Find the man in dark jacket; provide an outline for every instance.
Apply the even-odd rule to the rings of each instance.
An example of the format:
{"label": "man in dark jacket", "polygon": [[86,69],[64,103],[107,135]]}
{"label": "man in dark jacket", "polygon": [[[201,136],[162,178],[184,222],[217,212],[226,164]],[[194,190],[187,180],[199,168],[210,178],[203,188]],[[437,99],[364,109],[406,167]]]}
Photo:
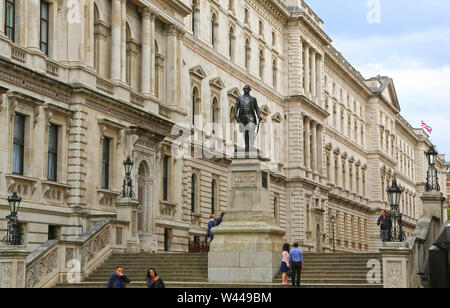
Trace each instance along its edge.
{"label": "man in dark jacket", "polygon": [[380,237],[381,235],[382,242],[388,242],[392,239],[390,239],[390,235],[392,224],[390,217],[387,215],[386,211],[382,210],[381,215],[378,219],[377,225],[380,226]]}
{"label": "man in dark jacket", "polygon": [[131,281],[127,276],[123,274],[123,270],[122,266],[118,266],[113,274],[111,275],[107,284],[107,288],[126,288],[127,283],[130,283]]}

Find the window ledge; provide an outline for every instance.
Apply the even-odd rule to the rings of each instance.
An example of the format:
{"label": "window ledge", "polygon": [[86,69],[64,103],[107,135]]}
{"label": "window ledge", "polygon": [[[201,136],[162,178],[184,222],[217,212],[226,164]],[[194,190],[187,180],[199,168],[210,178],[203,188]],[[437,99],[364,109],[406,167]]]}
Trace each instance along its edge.
{"label": "window ledge", "polygon": [[7,180],[7,190],[8,194],[12,194],[15,190],[23,199],[31,199],[34,193],[38,187],[39,179],[16,174],[6,174],[5,176]]}
{"label": "window ledge", "polygon": [[176,215],[177,209],[178,204],[174,202],[162,200],[160,200],[160,212],[162,216],[169,217],[173,217]]}
{"label": "window ledge", "polygon": [[118,196],[120,196],[120,192],[104,189],[97,189],[97,198],[99,206],[108,207],[114,207]]}

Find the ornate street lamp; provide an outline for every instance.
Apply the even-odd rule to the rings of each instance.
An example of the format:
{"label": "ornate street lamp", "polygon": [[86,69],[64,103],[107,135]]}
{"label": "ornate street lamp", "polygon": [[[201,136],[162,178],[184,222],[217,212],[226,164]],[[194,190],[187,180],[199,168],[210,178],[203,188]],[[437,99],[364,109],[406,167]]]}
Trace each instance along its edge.
{"label": "ornate street lamp", "polygon": [[396,178],[394,178],[393,182],[391,187],[387,189],[387,192],[390,205],[391,208],[390,215],[392,225],[390,231],[390,238],[391,242],[403,242],[405,239],[402,228],[402,215],[400,212],[400,206],[399,206],[401,198],[402,190],[398,187]]}
{"label": "ornate street lamp", "polygon": [[125,177],[123,183],[123,188],[122,192],[121,197],[125,199],[135,199],[135,194],[133,190],[133,186],[132,181],[131,174],[134,163],[131,160],[129,156],[128,155],[127,160],[126,159],[123,163],[125,171]]}
{"label": "ornate street lamp", "polygon": [[22,244],[22,240],[19,222],[18,221],[18,212],[19,208],[22,198],[18,196],[15,191],[12,196],[8,197],[8,201],[10,210],[10,214],[6,217],[8,221],[7,233],[3,241],[3,245],[13,245],[17,246]]}
{"label": "ornate street lamp", "polygon": [[437,170],[435,166],[436,158],[438,154],[439,153],[435,150],[434,146],[431,146],[429,150],[426,153],[427,158],[429,166],[427,173],[427,179],[426,190],[427,192],[436,191],[440,191],[440,187],[439,183]]}
{"label": "ornate street lamp", "polygon": [[335,248],[335,229],[336,217],[334,216],[333,215],[330,219],[330,220],[332,224],[333,235],[332,239],[333,247],[333,253],[337,252],[336,251]]}

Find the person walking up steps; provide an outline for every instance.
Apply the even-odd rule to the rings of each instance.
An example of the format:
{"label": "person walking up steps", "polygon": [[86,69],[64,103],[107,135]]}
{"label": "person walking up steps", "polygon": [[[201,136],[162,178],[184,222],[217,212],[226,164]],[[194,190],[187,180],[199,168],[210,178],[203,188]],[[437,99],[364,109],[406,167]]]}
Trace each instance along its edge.
{"label": "person walking up steps", "polygon": [[292,275],[292,287],[300,287],[301,272],[303,268],[303,255],[302,251],[298,248],[299,244],[298,243],[294,243],[294,248],[290,251],[289,255],[289,259],[291,267]]}

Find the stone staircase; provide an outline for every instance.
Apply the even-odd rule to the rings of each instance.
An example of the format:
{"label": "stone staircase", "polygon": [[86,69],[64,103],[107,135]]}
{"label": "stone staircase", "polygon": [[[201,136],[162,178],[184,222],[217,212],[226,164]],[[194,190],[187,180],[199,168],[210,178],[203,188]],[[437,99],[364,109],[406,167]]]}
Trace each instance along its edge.
{"label": "stone staircase", "polygon": [[[150,268],[155,268],[159,276],[163,278],[168,288],[281,288],[281,273],[277,276],[272,284],[261,284],[257,283],[245,284],[240,283],[232,284],[208,283],[208,259],[207,254],[190,254],[186,253],[174,254],[163,253],[159,254],[139,253],[126,253],[122,254],[113,254],[88,277],[83,282],[76,284],[63,283],[55,286],[57,288],[105,288],[108,279],[117,265],[123,266],[125,272],[132,281],[128,288],[145,288],[146,271]],[[369,270],[366,266],[369,259],[376,259],[381,261],[381,256],[377,254],[338,254],[334,255],[318,254],[304,254],[305,266],[302,276],[302,288],[380,288],[383,284],[369,284],[366,277]]]}
{"label": "stone staircase", "polygon": [[[383,288],[382,281],[378,284],[372,284],[367,281],[367,276],[370,270],[375,269],[372,267],[368,268],[367,265],[370,260],[378,260],[380,265],[376,267],[380,272],[382,280],[382,267],[381,254],[353,254],[351,253],[325,254],[306,253],[304,256],[304,268],[301,277],[301,284],[306,287],[323,288]],[[281,281],[281,273],[275,277],[275,281]]]}

